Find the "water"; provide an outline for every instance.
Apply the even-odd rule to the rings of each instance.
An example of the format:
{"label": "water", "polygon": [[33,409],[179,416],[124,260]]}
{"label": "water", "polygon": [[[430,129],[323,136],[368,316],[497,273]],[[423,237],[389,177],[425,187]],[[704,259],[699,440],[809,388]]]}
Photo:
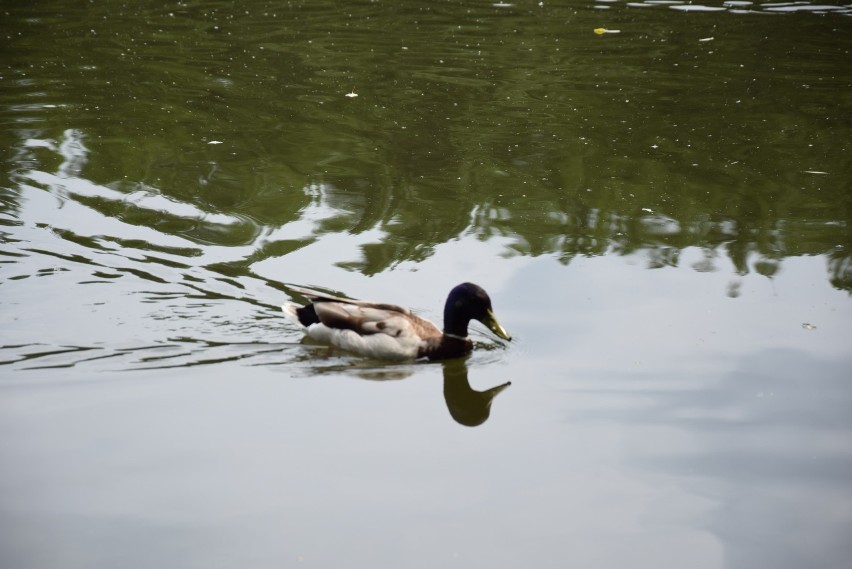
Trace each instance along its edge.
{"label": "water", "polygon": [[[452,3],[252,3],[56,3],[4,8],[0,103],[4,165],[0,186],[0,461],[0,558],[4,567],[330,567],[846,567],[851,556],[852,364],[851,160],[852,8],[844,4],[716,2]],[[464,362],[389,364],[365,360],[303,341],[279,314],[289,283],[404,304],[439,322],[446,291],[465,279],[484,285],[513,341],[501,342],[475,326],[476,352]],[[490,400],[485,392],[511,382]]]}

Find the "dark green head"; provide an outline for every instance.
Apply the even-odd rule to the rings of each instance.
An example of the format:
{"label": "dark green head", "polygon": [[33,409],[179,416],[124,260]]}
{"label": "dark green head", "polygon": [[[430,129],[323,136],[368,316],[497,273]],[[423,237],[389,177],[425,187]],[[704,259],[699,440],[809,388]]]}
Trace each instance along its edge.
{"label": "dark green head", "polygon": [[499,323],[493,313],[490,297],[481,287],[471,283],[462,283],[451,290],[446,301],[444,312],[444,332],[466,338],[469,321],[473,319],[480,321],[497,336],[506,340],[511,340],[511,337]]}

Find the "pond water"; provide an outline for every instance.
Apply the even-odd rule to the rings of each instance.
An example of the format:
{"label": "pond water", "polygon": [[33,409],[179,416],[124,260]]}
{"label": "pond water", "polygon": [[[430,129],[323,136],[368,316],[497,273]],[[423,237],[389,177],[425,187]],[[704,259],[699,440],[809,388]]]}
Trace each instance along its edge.
{"label": "pond water", "polygon": [[[0,565],[20,569],[49,567],[754,568],[848,568],[852,544],[852,5],[799,2],[272,2],[55,2],[3,7],[0,114],[3,166],[0,181]],[[438,322],[448,289],[468,279],[489,290],[498,318],[515,338],[505,343],[474,324],[475,354],[445,363],[382,363],[304,341],[279,312],[291,284],[403,304]]]}

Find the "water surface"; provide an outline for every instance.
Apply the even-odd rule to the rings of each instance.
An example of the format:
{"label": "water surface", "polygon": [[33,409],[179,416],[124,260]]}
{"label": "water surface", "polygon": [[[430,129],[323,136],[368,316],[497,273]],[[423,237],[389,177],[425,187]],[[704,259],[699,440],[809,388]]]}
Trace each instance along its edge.
{"label": "water surface", "polygon": [[[848,565],[852,524],[852,349],[851,195],[852,9],[846,4],[729,2],[357,3],[249,2],[77,3],[7,7],[1,22],[0,140],[4,149],[0,188],[0,499],[0,560],[9,567],[509,567],[833,568]],[[405,304],[438,321],[447,290],[465,279],[484,285],[513,341],[503,342],[474,326],[475,354],[457,362],[385,364],[307,343],[279,315],[291,284]],[[510,383],[490,401],[487,390]]]}

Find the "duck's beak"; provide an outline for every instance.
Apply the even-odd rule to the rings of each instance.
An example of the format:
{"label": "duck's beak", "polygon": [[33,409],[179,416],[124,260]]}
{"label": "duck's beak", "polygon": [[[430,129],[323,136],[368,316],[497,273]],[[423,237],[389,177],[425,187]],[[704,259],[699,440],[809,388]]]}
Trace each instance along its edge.
{"label": "duck's beak", "polygon": [[486,316],[487,317],[483,320],[483,324],[499,337],[506,340],[511,340],[511,335],[500,325],[491,309],[488,309]]}

